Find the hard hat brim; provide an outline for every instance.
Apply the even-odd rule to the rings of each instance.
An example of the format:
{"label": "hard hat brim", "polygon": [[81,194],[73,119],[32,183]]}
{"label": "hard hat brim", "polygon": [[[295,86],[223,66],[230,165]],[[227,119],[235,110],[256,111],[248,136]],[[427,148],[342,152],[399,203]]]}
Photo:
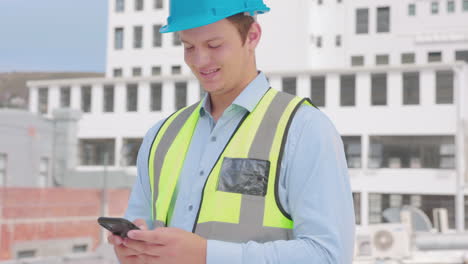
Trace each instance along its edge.
{"label": "hard hat brim", "polygon": [[160,28],[160,33],[168,33],[181,31],[190,29],[200,27],[214,23],[219,21],[223,19],[236,14],[245,12],[255,14],[262,14],[267,12],[271,9],[265,6],[265,8],[260,10],[256,9],[257,10],[238,10],[225,14],[221,16],[203,17],[189,17],[186,19],[180,19],[177,21],[173,21],[164,26]]}

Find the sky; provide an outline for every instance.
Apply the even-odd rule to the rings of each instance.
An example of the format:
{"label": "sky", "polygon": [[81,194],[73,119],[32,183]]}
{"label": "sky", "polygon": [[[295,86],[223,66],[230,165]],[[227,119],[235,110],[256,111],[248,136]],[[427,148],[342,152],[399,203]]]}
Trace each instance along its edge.
{"label": "sky", "polygon": [[107,5],[107,0],[0,0],[0,72],[23,71],[71,71],[104,72],[106,59]]}

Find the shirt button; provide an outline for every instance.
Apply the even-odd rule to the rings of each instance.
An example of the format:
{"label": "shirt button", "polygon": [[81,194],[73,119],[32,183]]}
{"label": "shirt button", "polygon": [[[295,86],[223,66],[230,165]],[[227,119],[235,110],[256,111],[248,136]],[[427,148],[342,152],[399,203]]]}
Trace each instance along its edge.
{"label": "shirt button", "polygon": [[193,205],[189,205],[188,208],[189,211],[192,211],[193,209]]}
{"label": "shirt button", "polygon": [[203,176],[204,175],[204,171],[202,169],[200,172],[200,176]]}
{"label": "shirt button", "polygon": [[211,136],[211,141],[214,142],[218,139],[214,136],[212,138]]}

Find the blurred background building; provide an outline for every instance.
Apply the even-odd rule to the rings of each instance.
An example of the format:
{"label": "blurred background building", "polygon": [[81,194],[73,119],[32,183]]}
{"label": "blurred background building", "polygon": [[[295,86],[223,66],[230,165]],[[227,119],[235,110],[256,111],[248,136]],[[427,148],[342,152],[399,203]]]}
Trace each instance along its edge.
{"label": "blurred background building", "polygon": [[[304,97],[310,97],[315,104],[330,117],[342,136],[350,174],[354,200],[357,225],[365,227],[388,221],[381,215],[386,208],[398,208],[409,205],[425,213],[432,224],[436,221],[432,210],[439,208],[446,208],[448,228],[463,231],[468,222],[464,212],[468,207],[467,193],[465,188],[468,141],[468,0],[352,0],[307,0],[287,1],[270,0],[265,2],[272,8],[270,14],[257,17],[263,28],[263,35],[257,54],[258,68],[265,72],[274,88]],[[145,132],[158,121],[176,110],[196,102],[205,94],[183,60],[183,49],[177,34],[160,34],[159,30],[165,23],[169,8],[167,0],[110,0],[109,7],[107,60],[105,77],[29,81],[29,111],[53,121],[55,109],[66,108],[80,110],[82,114],[76,125],[76,175],[97,175],[92,173],[105,170],[109,175],[136,175],[136,156]],[[0,153],[0,173],[9,177],[9,153]],[[93,181],[72,180],[69,186],[91,186]],[[117,176],[121,186],[131,186],[131,181],[123,176]],[[61,162],[52,158],[51,163]]]}

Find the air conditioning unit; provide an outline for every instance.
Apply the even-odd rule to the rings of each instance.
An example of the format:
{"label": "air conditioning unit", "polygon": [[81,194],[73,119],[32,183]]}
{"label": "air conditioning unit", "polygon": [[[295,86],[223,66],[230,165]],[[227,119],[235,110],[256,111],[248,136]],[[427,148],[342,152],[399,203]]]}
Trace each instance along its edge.
{"label": "air conditioning unit", "polygon": [[356,230],[355,253],[355,258],[387,259],[402,259],[410,256],[410,237],[407,228],[404,224],[393,224],[380,224],[370,225]]}
{"label": "air conditioning unit", "polygon": [[372,256],[375,258],[404,258],[410,256],[410,239],[409,234],[405,225],[403,224],[381,224],[377,225],[371,226],[372,240],[372,244],[371,242],[373,252]]}
{"label": "air conditioning unit", "polygon": [[369,228],[363,227],[356,227],[356,236],[354,246],[355,246],[354,253],[354,257],[359,259],[360,258],[368,258],[372,257],[371,236]]}

